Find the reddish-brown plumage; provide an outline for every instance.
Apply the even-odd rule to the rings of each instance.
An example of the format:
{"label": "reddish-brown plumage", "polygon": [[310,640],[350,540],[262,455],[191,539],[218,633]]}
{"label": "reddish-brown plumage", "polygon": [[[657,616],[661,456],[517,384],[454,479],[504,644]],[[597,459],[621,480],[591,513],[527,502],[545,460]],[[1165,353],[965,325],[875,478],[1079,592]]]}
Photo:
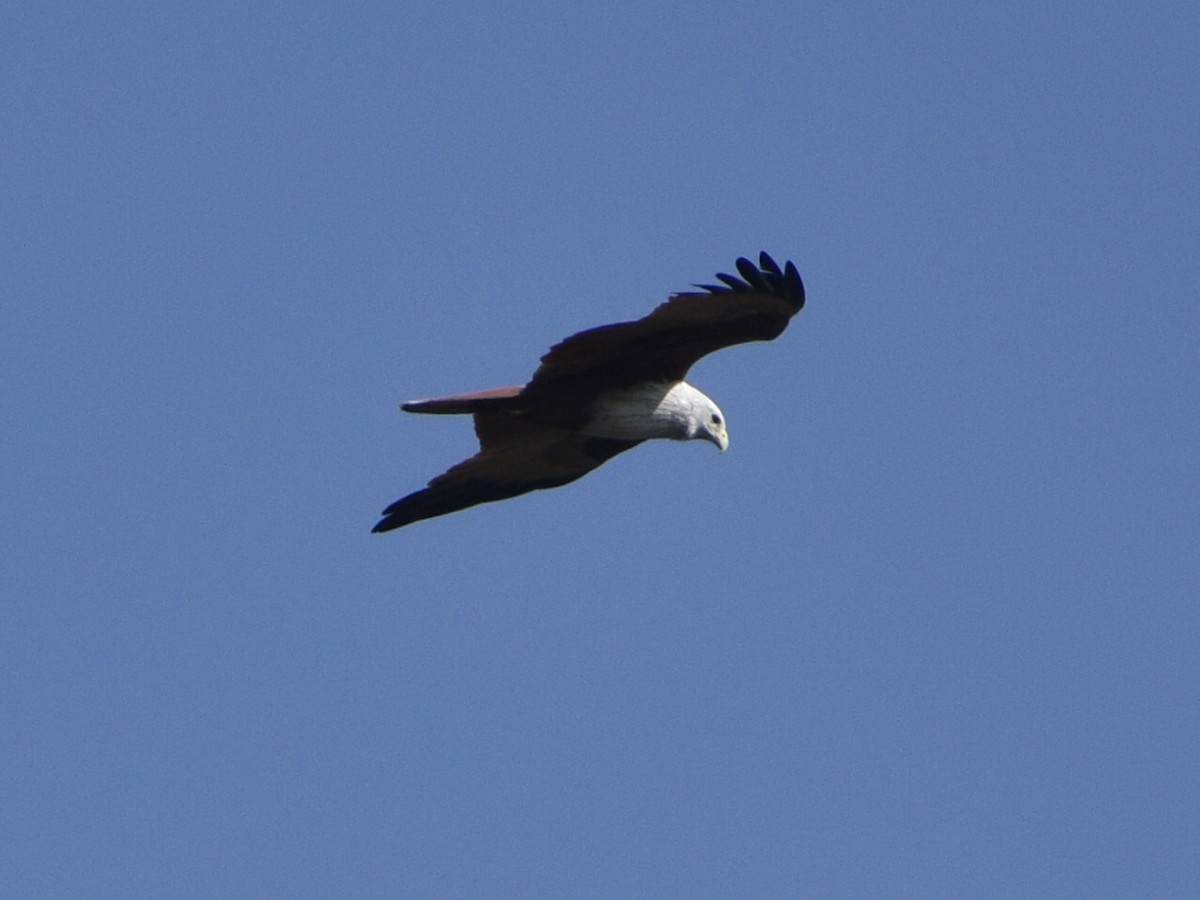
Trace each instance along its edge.
{"label": "reddish-brown plumage", "polygon": [[524,391],[524,386],[513,386],[468,393],[441,398],[411,401],[402,404],[401,409],[407,412],[433,414],[458,414],[473,413],[480,410],[505,406],[504,402],[520,395]]}

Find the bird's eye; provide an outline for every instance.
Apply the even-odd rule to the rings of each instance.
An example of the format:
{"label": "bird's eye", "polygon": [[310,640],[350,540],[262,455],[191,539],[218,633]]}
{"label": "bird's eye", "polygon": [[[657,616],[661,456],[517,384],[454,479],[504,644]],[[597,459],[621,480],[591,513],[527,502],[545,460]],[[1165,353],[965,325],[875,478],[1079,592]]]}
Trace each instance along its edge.
{"label": "bird's eye", "polygon": [[711,423],[715,425],[721,425],[721,416],[714,413],[711,417]]}

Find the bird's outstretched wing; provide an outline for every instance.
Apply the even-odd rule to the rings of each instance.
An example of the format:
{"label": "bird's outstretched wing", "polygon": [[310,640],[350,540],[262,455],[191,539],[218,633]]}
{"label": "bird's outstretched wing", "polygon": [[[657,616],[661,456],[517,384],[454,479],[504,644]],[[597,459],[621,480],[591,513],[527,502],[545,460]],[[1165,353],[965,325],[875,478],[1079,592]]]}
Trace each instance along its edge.
{"label": "bird's outstretched wing", "polygon": [[445,514],[483,503],[506,499],[537,490],[562,486],[578,479],[618,454],[641,442],[586,437],[565,429],[540,425],[502,412],[475,413],[476,431],[481,443],[481,451],[432,480],[427,487],[397,501],[385,509],[373,532],[386,532],[420,520]]}
{"label": "bird's outstretched wing", "polygon": [[804,307],[805,287],[794,264],[788,261],[782,269],[765,251],[760,255],[758,267],[745,257],[737,260],[738,277],[722,273],[716,276],[720,284],[696,285],[701,291],[675,294],[642,319],[597,327],[570,336],[550,349],[524,391],[528,399],[557,392],[592,395],[597,391],[625,387],[645,381],[668,382],[682,380],[693,364],[702,357],[721,348],[745,342],[771,340],[781,334],[792,317]]}

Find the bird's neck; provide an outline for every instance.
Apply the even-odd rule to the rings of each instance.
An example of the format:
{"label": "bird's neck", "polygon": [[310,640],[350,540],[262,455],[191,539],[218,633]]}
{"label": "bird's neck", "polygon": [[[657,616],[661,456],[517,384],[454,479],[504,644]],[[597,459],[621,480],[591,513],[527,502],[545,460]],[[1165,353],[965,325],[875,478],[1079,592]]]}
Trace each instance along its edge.
{"label": "bird's neck", "polygon": [[648,382],[602,393],[593,404],[590,421],[580,432],[589,436],[630,440],[641,440],[661,438],[683,440],[690,436],[690,424],[697,408],[702,408],[711,402],[704,394],[685,382]]}

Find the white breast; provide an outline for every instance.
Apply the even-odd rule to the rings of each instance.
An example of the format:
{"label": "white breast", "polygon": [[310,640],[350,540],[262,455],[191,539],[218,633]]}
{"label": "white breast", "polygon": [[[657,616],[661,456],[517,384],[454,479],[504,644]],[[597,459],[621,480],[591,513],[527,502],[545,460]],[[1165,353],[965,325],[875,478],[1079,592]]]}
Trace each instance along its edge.
{"label": "white breast", "polygon": [[646,383],[602,394],[593,405],[591,423],[580,431],[587,436],[632,440],[664,438],[680,440],[688,438],[692,410],[696,407],[698,398],[708,399],[703,394],[684,382],[669,383]]}

